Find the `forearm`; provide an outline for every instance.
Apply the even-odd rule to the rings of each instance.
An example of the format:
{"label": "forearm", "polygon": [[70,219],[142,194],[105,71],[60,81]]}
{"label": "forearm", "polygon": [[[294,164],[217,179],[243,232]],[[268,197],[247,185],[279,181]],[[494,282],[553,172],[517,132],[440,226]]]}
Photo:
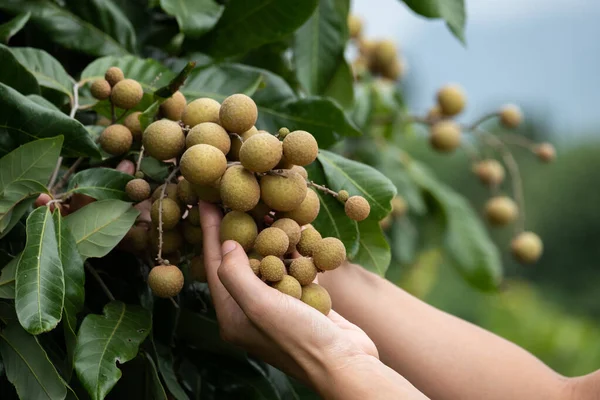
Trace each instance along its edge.
{"label": "forearm", "polygon": [[334,310],[362,328],[377,345],[381,360],[411,382],[421,391],[435,400],[466,399],[541,399],[550,400],[560,398],[566,389],[565,380],[523,349],[497,336],[434,308],[413,297],[385,280],[354,265],[347,264],[334,271],[321,275],[319,281],[331,293]]}

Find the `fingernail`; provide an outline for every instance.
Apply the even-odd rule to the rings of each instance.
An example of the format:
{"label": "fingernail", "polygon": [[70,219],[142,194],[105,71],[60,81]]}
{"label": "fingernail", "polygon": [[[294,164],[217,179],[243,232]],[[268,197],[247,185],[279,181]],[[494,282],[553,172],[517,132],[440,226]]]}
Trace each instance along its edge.
{"label": "fingernail", "polygon": [[222,255],[224,256],[232,251],[236,248],[236,244],[235,241],[229,240],[225,242],[224,242],[222,246]]}

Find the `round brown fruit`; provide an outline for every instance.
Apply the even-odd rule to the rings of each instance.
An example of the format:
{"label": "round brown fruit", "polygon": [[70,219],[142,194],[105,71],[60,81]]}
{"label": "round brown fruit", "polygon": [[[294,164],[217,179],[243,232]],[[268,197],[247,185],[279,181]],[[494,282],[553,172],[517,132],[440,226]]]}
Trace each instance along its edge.
{"label": "round brown fruit", "polygon": [[227,154],[229,159],[233,161],[239,161],[239,153],[244,140],[245,141],[250,137],[254,135],[259,133],[256,127],[254,126],[245,132],[240,134],[239,137],[231,137],[231,147],[229,153]]}
{"label": "round brown fruit", "polygon": [[503,226],[513,222],[518,217],[518,208],[515,202],[511,198],[504,196],[497,196],[488,200],[485,207],[485,213],[486,217],[491,224],[495,226]]}
{"label": "round brown fruit", "polygon": [[333,237],[329,237],[323,239],[317,243],[315,245],[312,253],[313,261],[318,269],[322,271],[327,271],[336,269],[346,260],[346,250],[344,244],[338,239]]}
{"label": "round brown fruit", "polygon": [[261,260],[259,267],[260,272],[260,276],[265,280],[271,282],[277,282],[281,280],[286,274],[285,266],[282,260],[277,257],[272,255],[268,255]]}
{"label": "round brown fruit", "polygon": [[535,153],[541,161],[548,163],[553,161],[556,157],[556,151],[553,145],[549,143],[541,143],[536,145],[534,149]]}
{"label": "round brown fruit", "polygon": [[139,104],[143,96],[143,89],[139,82],[132,79],[123,79],[116,84],[112,89],[110,98],[112,103],[118,108],[127,109],[133,108]]}
{"label": "round brown fruit", "polygon": [[318,271],[311,258],[301,257],[293,260],[289,268],[289,274],[292,276],[303,286],[307,285],[313,282],[317,275]]}
{"label": "round brown fruit", "polygon": [[[166,188],[165,191],[165,197],[177,202],[179,201],[179,199],[177,195],[177,184],[173,183],[169,183]],[[161,197],[163,188],[164,188],[165,184],[163,184],[156,188],[152,194],[151,200],[154,202],[155,201]]]}
{"label": "round brown fruit", "polygon": [[475,164],[473,169],[475,173],[483,184],[494,186],[501,184],[504,180],[505,176],[505,172],[504,168],[501,163],[494,159],[486,159],[488,160],[483,160]]}
{"label": "round brown fruit", "polygon": [[160,205],[161,202],[160,199],[156,200],[152,205],[151,210],[151,220],[154,225],[158,226],[159,222],[159,210],[162,208],[162,217],[163,230],[170,230],[174,228],[178,223],[181,218],[181,210],[178,204],[174,201],[168,198],[164,198],[162,201],[162,207]]}
{"label": "round brown fruit", "polygon": [[349,194],[348,191],[344,190],[340,190],[338,193],[337,200],[341,202],[341,203],[345,203],[349,198]]}
{"label": "round brown fruit", "polygon": [[227,161],[223,152],[213,146],[205,144],[198,144],[189,148],[184,152],[180,162],[180,170],[185,179],[194,184],[209,184],[214,182],[223,175],[227,167]]}
{"label": "round brown fruit", "polygon": [[184,110],[186,106],[186,98],[180,91],[176,91],[172,96],[163,102],[160,106],[160,110],[163,116],[169,120],[178,121],[180,120],[183,114]]}
{"label": "round brown fruit", "polygon": [[522,123],[523,117],[522,113],[519,107],[513,104],[509,104],[504,106],[500,109],[499,114],[501,124],[510,129],[513,129],[517,127]]}
{"label": "round brown fruit", "polygon": [[221,179],[220,190],[220,197],[224,205],[232,209],[245,212],[253,209],[258,203],[260,199],[260,187],[258,182],[253,174],[240,165],[236,165],[228,168]]}
{"label": "round brown fruit", "polygon": [[183,124],[192,127],[204,122],[210,122],[219,123],[219,111],[221,106],[220,103],[215,100],[208,98],[199,98],[189,103],[185,108],[182,117]]}
{"label": "round brown fruit", "polygon": [[90,90],[93,97],[99,100],[104,100],[110,97],[111,91],[111,86],[109,82],[105,79],[96,79],[92,84]]}
{"label": "round brown fruit", "polygon": [[454,116],[460,113],[464,109],[466,102],[466,97],[462,88],[456,84],[449,84],[442,87],[437,94],[437,101],[443,115],[448,116]]}
{"label": "round brown fruit", "polygon": [[136,202],[142,201],[146,199],[150,196],[151,189],[149,184],[145,180],[136,178],[129,181],[126,185],[125,189],[126,193],[130,199]]}
{"label": "round brown fruit", "polygon": [[294,165],[291,169],[292,171],[297,173],[300,174],[306,181],[308,178],[308,174],[305,168],[301,166]]}
{"label": "round brown fruit", "polygon": [[273,284],[272,287],[283,293],[293,297],[300,300],[302,294],[302,290],[301,286],[297,280],[293,277],[288,275],[284,275],[281,280]]}
{"label": "round brown fruit", "polygon": [[308,224],[314,221],[318,215],[320,210],[320,203],[319,198],[315,191],[311,189],[307,191],[304,199],[298,207],[291,211],[283,213],[284,217],[293,219],[301,226]]}
{"label": "round brown fruit", "polygon": [[165,119],[161,119],[150,124],[143,133],[143,143],[146,153],[152,157],[162,161],[168,160],[179,156],[185,147],[185,136],[180,125],[176,122]]}
{"label": "round brown fruit", "polygon": [[198,204],[198,197],[196,193],[195,189],[192,184],[190,184],[187,180],[183,178],[178,182],[177,187],[177,196],[179,201],[184,204],[189,205],[194,205],[194,206]]}
{"label": "round brown fruit", "polygon": [[226,155],[230,150],[231,144],[231,140],[228,133],[218,124],[211,122],[204,122],[193,127],[189,132],[186,138],[186,147],[188,148],[197,144],[206,144],[211,145],[219,149]]}
{"label": "round brown fruit", "polygon": [[274,168],[280,162],[283,152],[281,142],[273,135],[266,133],[259,133],[251,136],[243,142],[239,152],[240,161],[244,167],[253,172],[266,172]]}
{"label": "round brown fruit", "polygon": [[408,209],[408,205],[402,196],[398,195],[393,198],[391,202],[392,208],[392,215],[395,217],[399,218],[405,215]]}
{"label": "round brown fruit", "polygon": [[258,114],[258,110],[254,101],[246,95],[242,94],[235,94],[226,98],[221,105],[219,113],[220,124],[229,132],[238,133],[245,132],[253,127],[257,120]]}
{"label": "round brown fruit", "polygon": [[520,262],[526,264],[531,264],[537,262],[543,253],[543,243],[537,234],[527,231],[521,233],[514,238],[511,243],[511,247],[514,257]]}
{"label": "round brown fruit", "polygon": [[256,238],[254,245],[254,249],[261,255],[266,257],[270,255],[274,256],[281,257],[286,253],[289,247],[289,239],[285,232],[281,229],[274,227],[270,227],[261,231]]}
{"label": "round brown fruit", "polygon": [[220,228],[220,241],[222,243],[228,240],[233,240],[239,243],[244,249],[246,251],[250,250],[253,246],[257,237],[258,230],[254,219],[249,215],[243,212],[237,211],[231,211],[223,217]]}
{"label": "round brown fruit", "polygon": [[130,228],[128,232],[125,236],[123,240],[126,246],[136,252],[141,252],[147,249],[149,242],[149,236],[148,231],[145,226],[136,225]]}
{"label": "round brown fruit", "polygon": [[285,253],[290,253],[294,250],[300,239],[301,233],[301,229],[297,222],[289,218],[282,218],[275,221],[271,226],[280,229],[284,231],[288,237],[289,241],[289,245],[288,249]]}
{"label": "round brown fruit", "polygon": [[345,203],[345,212],[348,217],[353,220],[358,221],[362,221],[368,217],[370,213],[370,205],[364,197],[360,196],[351,196]]}
{"label": "round brown fruit", "polygon": [[455,150],[461,144],[461,130],[459,125],[453,121],[447,120],[442,120],[432,125],[430,136],[430,142],[433,148],[441,152],[449,152]]}
{"label": "round brown fruit", "polygon": [[249,258],[249,264],[253,272],[256,276],[260,276],[260,262],[262,262],[258,259],[253,258]]}
{"label": "round brown fruit", "polygon": [[184,282],[184,277],[181,271],[177,266],[171,265],[159,265],[152,268],[148,276],[148,284],[154,295],[163,298],[168,298],[176,296],[182,290]]}
{"label": "round brown fruit", "polygon": [[360,37],[362,33],[362,21],[358,16],[351,14],[350,14],[347,21],[349,37],[353,39],[356,39]]}
{"label": "round brown fruit", "polygon": [[188,214],[186,220],[190,222],[192,225],[196,226],[200,226],[200,218],[199,211],[198,207],[192,207],[192,208],[188,210]]}
{"label": "round brown fruit", "polygon": [[124,154],[130,150],[133,139],[131,132],[124,125],[118,124],[113,124],[104,129],[104,130],[100,136],[99,141],[101,148],[108,153],[115,156]]}
{"label": "round brown fruit", "polygon": [[118,82],[119,82],[124,79],[124,74],[122,70],[118,67],[109,67],[105,74],[105,78],[109,83],[113,88]]}
{"label": "round brown fruit", "polygon": [[200,200],[212,203],[217,203],[221,201],[220,196],[220,179],[211,184],[203,185],[193,185],[194,189]]}
{"label": "round brown fruit", "polygon": [[183,221],[182,228],[183,236],[186,242],[194,245],[201,244],[203,239],[202,228],[194,225],[190,222],[186,220],[187,221]]}
{"label": "round brown fruit", "polygon": [[300,254],[306,257],[312,257],[315,248],[317,244],[321,242],[322,238],[321,234],[311,226],[304,229],[301,233],[301,237],[299,242],[297,245],[297,249]]}
{"label": "round brown fruit", "polygon": [[309,283],[311,284],[302,287],[302,292],[300,300],[306,304],[314,308],[323,314],[328,315],[331,310],[332,306],[331,298],[329,294],[325,288],[315,283]]}
{"label": "round brown fruit", "polygon": [[142,114],[139,110],[128,115],[124,120],[124,124],[131,132],[134,140],[138,141],[141,140],[142,136],[141,123],[140,125],[139,116]]}
{"label": "round brown fruit", "polygon": [[305,131],[300,130],[289,133],[282,142],[283,150],[283,154],[288,162],[294,165],[304,166],[313,162],[316,158],[318,154],[318,145],[313,135]]}
{"label": "round brown fruit", "polygon": [[297,173],[293,172],[288,172],[286,176],[272,175],[266,175],[262,177],[260,181],[261,195],[261,199],[272,209],[277,211],[288,212],[299,208],[307,196],[307,185],[305,179]]}
{"label": "round brown fruit", "polygon": [[[164,254],[168,254],[177,252],[182,247],[183,243],[183,238],[181,234],[178,229],[173,229],[171,230],[163,231],[162,238],[163,239],[162,248]],[[157,227],[154,225],[152,225],[149,232],[150,234],[150,242],[153,250],[155,254],[158,250],[159,240],[159,233]]]}

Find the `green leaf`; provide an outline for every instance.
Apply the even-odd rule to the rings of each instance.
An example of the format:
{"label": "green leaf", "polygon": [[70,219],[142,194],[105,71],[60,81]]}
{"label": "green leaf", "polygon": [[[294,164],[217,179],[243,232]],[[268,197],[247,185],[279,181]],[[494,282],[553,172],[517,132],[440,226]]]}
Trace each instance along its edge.
{"label": "green leaf", "polygon": [[127,201],[129,199],[125,192],[125,187],[128,182],[133,179],[133,176],[114,169],[104,168],[94,168],[81,171],[74,175],[71,179],[68,188],[68,193],[79,193],[87,195],[98,200],[111,199],[115,199]]}
{"label": "green leaf", "polygon": [[37,80],[40,86],[55,90],[64,94],[72,100],[73,96],[73,86],[75,82],[73,78],[67,73],[59,61],[45,51],[40,49],[24,47],[13,47],[11,50],[17,59]]}
{"label": "green leaf", "polygon": [[77,321],[77,314],[83,308],[85,297],[84,289],[85,275],[83,265],[83,261],[77,249],[76,242],[58,210],[54,210],[53,217],[55,228],[58,252],[63,267],[65,288],[65,296],[63,314],[63,324],[67,354],[68,377],[70,377],[73,367],[74,350],[76,343]]}
{"label": "green leaf", "polygon": [[[98,56],[110,54],[117,55],[123,55],[129,53],[128,49],[115,38],[90,22],[72,13],[65,7],[61,6],[50,0],[0,0],[0,8],[10,13],[31,12],[31,22],[50,39],[67,48]],[[114,17],[106,7],[97,9],[106,20]],[[105,0],[100,3],[105,5],[109,2]],[[114,10],[116,6],[109,7]]]}
{"label": "green leaf", "polygon": [[0,133],[8,133],[17,142],[23,144],[34,140],[64,135],[63,156],[86,156],[95,157],[100,155],[97,147],[82,124],[66,115],[39,105],[11,88],[0,83]]}
{"label": "green leaf", "polygon": [[20,31],[26,24],[30,20],[31,13],[29,12],[19,14],[11,20],[1,25],[0,26],[0,41],[3,43],[8,43],[9,39]]}
{"label": "green leaf", "polygon": [[183,66],[179,72],[167,85],[160,88],[156,90],[153,94],[156,100],[170,98],[175,92],[179,90],[186,81],[191,73],[196,67],[197,63],[196,61],[189,61]]}
{"label": "green leaf", "polygon": [[0,353],[6,369],[6,375],[8,379],[16,388],[19,398],[23,399],[50,400],[64,399],[67,393],[66,385],[60,376],[36,337],[30,335],[15,321],[11,321],[6,328],[0,332]]}
{"label": "green leaf", "polygon": [[354,87],[354,106],[352,112],[352,118],[359,127],[359,128],[364,130],[368,129],[374,113],[374,91],[370,84],[358,83]]}
{"label": "green leaf", "polygon": [[359,249],[355,256],[349,258],[354,262],[379,275],[384,277],[391,260],[391,253],[389,245],[385,237],[377,220],[370,218],[358,223],[359,235]]}
{"label": "green leaf", "polygon": [[21,219],[34,203],[36,198],[34,197],[25,200],[17,204],[12,211],[10,219],[6,224],[6,221],[1,221],[4,230],[0,234],[0,239],[6,235],[18,224]]}
{"label": "green leaf", "polygon": [[104,399],[120,378],[122,374],[116,363],[122,364],[133,359],[137,354],[139,345],[144,341],[151,328],[151,317],[148,311],[139,306],[127,305],[120,302],[114,301],[104,306],[103,315],[89,314],[83,321],[79,330],[75,352],[75,369],[79,379],[93,400]]}
{"label": "green leaf", "polygon": [[[348,35],[347,24],[349,0],[321,0],[310,18],[295,32],[294,47],[294,61],[299,81],[308,94],[313,95],[323,94],[329,86],[339,67],[344,61],[343,55]],[[350,83],[353,78],[350,74]]]}
{"label": "green leaf", "polygon": [[22,254],[21,252],[20,254],[14,257],[0,272],[0,298],[11,299],[15,299],[15,279],[16,269]]}
{"label": "green leaf", "polygon": [[[344,244],[349,257],[353,256],[358,250],[358,240],[359,236],[357,223],[346,216],[344,211],[344,207],[341,203],[331,196],[320,191],[315,191],[320,199],[320,211],[316,219],[312,224],[324,237],[338,237]],[[317,163],[313,163],[306,167],[310,180],[319,183],[325,183],[326,181],[322,167]]]}
{"label": "green leaf", "polygon": [[141,171],[148,177],[153,180],[158,182],[163,181],[167,178],[170,172],[169,168],[169,164],[163,162],[155,159],[151,157],[146,157],[142,159],[141,167]]}
{"label": "green leaf", "polygon": [[466,20],[466,12],[464,2],[464,0],[401,0],[416,13],[428,18],[441,18],[445,20],[450,30],[461,42],[465,43],[464,31]]}
{"label": "green leaf", "polygon": [[27,70],[18,60],[8,47],[0,44],[0,59],[2,59],[3,66],[0,75],[0,82],[12,87],[16,90],[23,94],[40,94],[40,89],[38,83],[34,75]]}
{"label": "green leaf", "polygon": [[187,394],[181,386],[174,370],[174,363],[173,356],[170,349],[166,346],[157,341],[153,341],[154,348],[156,355],[158,368],[170,394],[177,400],[187,400],[188,398]]}
{"label": "green leaf", "polygon": [[323,96],[328,97],[334,100],[346,109],[352,109],[354,102],[354,79],[351,68],[344,58],[342,59],[338,66],[338,67],[330,81],[323,92]]}
{"label": "green leaf", "polygon": [[134,223],[140,212],[131,206],[131,203],[109,199],[91,203],[65,218],[65,220],[76,241],[79,252],[84,258],[93,257],[103,257],[115,247],[125,235]]}
{"label": "green leaf", "polygon": [[371,212],[369,218],[378,221],[385,217],[391,210],[391,206],[390,202],[396,193],[396,188],[389,179],[380,172],[373,168],[364,164],[351,160],[345,158],[336,154],[325,150],[321,150],[318,159],[323,167],[327,179],[327,183],[330,188],[336,191],[343,189],[348,191],[350,195],[361,195],[368,201],[371,207]]}
{"label": "green leaf", "polygon": [[212,0],[160,0],[160,6],[166,13],[175,17],[181,31],[188,37],[199,37],[215,26],[223,11],[223,7]]}
{"label": "green leaf", "polygon": [[152,399],[157,400],[168,400],[167,395],[159,377],[157,367],[154,361],[148,352],[144,352],[147,364],[147,372],[149,376],[150,380],[150,388],[152,395]]}
{"label": "green leaf", "polygon": [[412,177],[418,185],[434,199],[443,212],[446,224],[443,245],[444,252],[448,256],[448,260],[457,270],[467,282],[482,290],[495,290],[501,282],[503,273],[499,251],[489,237],[481,220],[463,197],[444,184],[435,179],[431,172],[415,161],[410,161],[409,170]]}
{"label": "green leaf", "polygon": [[45,186],[42,185],[38,182],[30,180],[18,180],[8,185],[0,195],[0,233],[4,232],[4,229],[8,226],[13,215],[13,210],[23,201],[35,195],[48,192]]}
{"label": "green leaf", "polygon": [[264,44],[277,41],[291,34],[298,28],[311,16],[317,5],[318,0],[289,1],[285,0],[248,0],[229,3],[213,30],[202,38],[202,51],[218,57],[228,56],[245,53]]}
{"label": "green leaf", "polygon": [[64,302],[65,292],[64,272],[59,253],[54,223],[49,208],[44,206],[34,210],[26,220],[27,241],[16,270],[15,293],[15,306],[19,320],[24,329],[34,335],[49,331],[55,328],[61,319]]}
{"label": "green leaf", "polygon": [[252,96],[263,80],[261,70],[239,64],[225,64],[212,65],[196,69],[192,71],[182,89],[182,93],[190,98],[210,97],[219,101],[223,100],[228,96],[237,93],[243,93],[249,96]]}
{"label": "green leaf", "polygon": [[27,95],[27,98],[39,105],[53,110],[57,112],[61,112],[61,110],[55,105],[45,98],[41,96],[33,94],[29,95]]}
{"label": "green leaf", "polygon": [[390,232],[392,247],[392,252],[394,260],[404,265],[412,264],[415,261],[418,244],[419,233],[417,228],[409,218],[405,216],[394,221]]}
{"label": "green leaf", "polygon": [[136,80],[147,90],[153,91],[160,87],[168,84],[175,76],[173,72],[158,62],[152,59],[144,59],[134,56],[128,55],[123,57],[108,56],[97,59],[91,63],[82,71],[81,78],[87,81],[92,81],[97,79],[104,78],[106,70],[112,66],[118,67],[122,69],[125,77]]}

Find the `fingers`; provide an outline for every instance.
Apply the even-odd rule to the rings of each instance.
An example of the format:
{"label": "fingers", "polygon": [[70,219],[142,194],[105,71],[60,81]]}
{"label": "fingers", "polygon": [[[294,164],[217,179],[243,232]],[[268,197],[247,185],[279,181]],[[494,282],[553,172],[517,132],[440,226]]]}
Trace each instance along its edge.
{"label": "fingers", "polygon": [[122,160],[117,166],[115,169],[119,171],[123,172],[127,174],[132,175],[135,173],[135,166],[133,162],[129,160]]}
{"label": "fingers", "polygon": [[199,211],[203,237],[203,244],[205,263],[211,265],[207,265],[207,268],[213,269],[215,274],[217,269],[221,262],[220,226],[222,217],[221,213],[215,205],[201,201],[199,203]]}

